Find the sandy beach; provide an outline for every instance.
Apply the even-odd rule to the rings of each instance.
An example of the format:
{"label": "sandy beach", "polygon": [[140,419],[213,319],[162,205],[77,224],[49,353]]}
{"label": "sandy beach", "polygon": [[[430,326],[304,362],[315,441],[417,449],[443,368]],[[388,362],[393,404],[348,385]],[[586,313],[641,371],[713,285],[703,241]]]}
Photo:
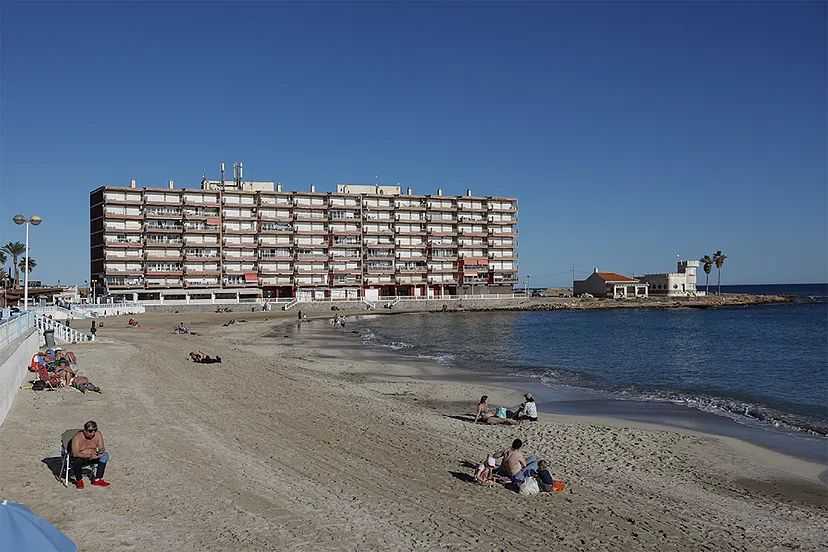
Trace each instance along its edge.
{"label": "sandy beach", "polygon": [[[349,330],[332,330],[323,319],[296,326],[295,313],[141,314],[139,328],[128,328],[125,318],[107,319],[95,343],[75,347],[81,372],[103,388],[104,393],[19,391],[11,412],[0,428],[1,497],[22,502],[57,525],[84,550],[672,550],[824,550],[828,520],[828,487],[819,479],[826,466],[793,458],[733,439],[611,419],[543,414],[539,423],[511,427],[474,424],[462,419],[484,392],[496,404],[517,404],[519,391],[482,385],[433,362],[412,362],[366,350]],[[470,482],[474,464],[518,437],[525,441],[527,451],[551,462],[554,474],[567,482],[567,492],[524,497],[502,487],[486,488]],[[95,418],[113,457],[107,473],[111,488],[63,488],[42,460],[58,456],[60,432]],[[222,364],[198,365],[186,356],[192,349],[222,355]],[[173,335],[170,330],[182,319],[199,335]]]}

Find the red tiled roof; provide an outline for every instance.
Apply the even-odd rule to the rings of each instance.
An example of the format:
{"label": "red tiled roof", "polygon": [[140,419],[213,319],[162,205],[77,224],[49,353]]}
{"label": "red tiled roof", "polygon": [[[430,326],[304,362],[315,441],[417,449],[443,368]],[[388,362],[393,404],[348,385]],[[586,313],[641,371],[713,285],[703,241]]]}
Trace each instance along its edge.
{"label": "red tiled roof", "polygon": [[632,278],[616,273],[610,272],[597,272],[598,277],[605,281],[622,282],[635,282],[636,280]]}

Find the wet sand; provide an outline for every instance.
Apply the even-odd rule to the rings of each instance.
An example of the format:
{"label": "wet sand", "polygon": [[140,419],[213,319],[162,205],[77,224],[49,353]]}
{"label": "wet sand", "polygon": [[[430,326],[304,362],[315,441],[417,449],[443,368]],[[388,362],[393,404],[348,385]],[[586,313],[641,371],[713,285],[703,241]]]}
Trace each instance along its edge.
{"label": "wet sand", "polygon": [[[732,439],[608,418],[541,413],[541,422],[515,427],[478,425],[463,420],[481,394],[488,393],[495,404],[519,403],[517,390],[455,378],[437,363],[408,361],[366,350],[349,331],[332,331],[325,322],[297,325],[293,320],[261,320],[271,313],[233,314],[140,315],[141,328],[127,328],[126,319],[107,319],[96,344],[76,346],[81,371],[104,389],[104,395],[21,390],[0,432],[2,497],[25,503],[67,533],[84,550],[550,550],[816,550],[823,546],[828,515],[828,491],[818,478],[824,467]],[[525,439],[527,451],[551,462],[554,472],[570,487],[565,493],[524,498],[502,487],[484,488],[471,483],[472,465],[517,437]],[[59,433],[90,418],[97,420],[113,457],[107,475],[111,488],[63,489],[41,460],[57,457]],[[197,365],[185,356],[191,349],[222,355],[223,364]],[[180,336],[169,333],[181,318],[201,335]],[[224,327],[222,321],[244,317],[249,321]]]}

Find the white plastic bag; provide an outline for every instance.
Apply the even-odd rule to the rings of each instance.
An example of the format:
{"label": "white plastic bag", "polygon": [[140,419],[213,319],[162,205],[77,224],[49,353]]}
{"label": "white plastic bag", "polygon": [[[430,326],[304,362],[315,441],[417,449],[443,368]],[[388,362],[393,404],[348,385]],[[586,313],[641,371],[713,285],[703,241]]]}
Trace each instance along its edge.
{"label": "white plastic bag", "polygon": [[519,494],[526,496],[529,496],[539,494],[540,490],[537,482],[534,477],[527,477],[519,487]]}

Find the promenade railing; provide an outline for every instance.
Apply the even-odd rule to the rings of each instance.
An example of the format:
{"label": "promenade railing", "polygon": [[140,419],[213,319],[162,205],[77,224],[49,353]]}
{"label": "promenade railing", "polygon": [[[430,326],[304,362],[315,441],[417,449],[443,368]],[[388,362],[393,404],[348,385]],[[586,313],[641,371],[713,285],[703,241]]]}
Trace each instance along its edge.
{"label": "promenade railing", "polygon": [[30,312],[24,312],[7,318],[0,319],[0,350],[4,349],[11,344],[18,340],[19,338],[27,336],[35,327],[35,314]]}
{"label": "promenade railing", "polygon": [[41,333],[47,330],[53,330],[55,339],[67,343],[75,343],[90,342],[95,340],[94,334],[77,330],[66,325],[60,321],[40,315],[33,315],[35,318],[35,325]]}

